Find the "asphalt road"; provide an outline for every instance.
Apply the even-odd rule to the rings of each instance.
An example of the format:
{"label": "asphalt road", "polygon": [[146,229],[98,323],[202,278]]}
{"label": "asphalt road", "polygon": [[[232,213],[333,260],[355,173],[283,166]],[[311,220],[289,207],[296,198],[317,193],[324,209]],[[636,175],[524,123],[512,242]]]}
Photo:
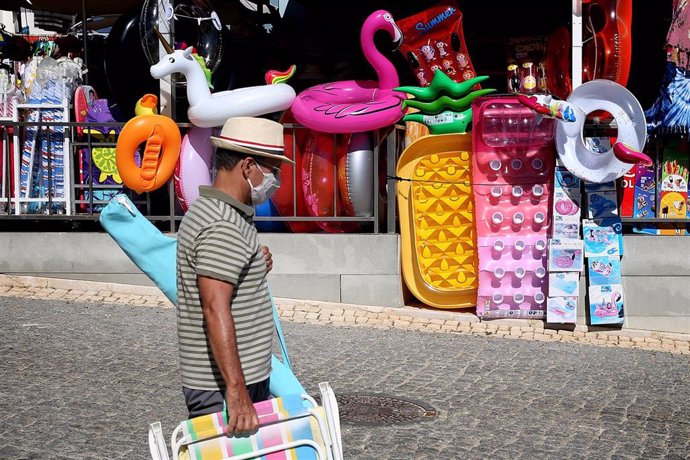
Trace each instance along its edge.
{"label": "asphalt road", "polygon": [[[284,323],[284,327],[294,367],[310,393],[316,395],[318,382],[328,380],[337,394],[378,394],[418,401],[439,411],[433,420],[402,424],[365,425],[343,421],[345,459],[564,458],[690,458],[690,359],[688,355],[566,343],[551,343],[465,335]],[[161,420],[166,438],[186,415],[177,371],[175,317],[172,309],[0,298],[0,412],[0,459],[148,459],[147,423]]]}

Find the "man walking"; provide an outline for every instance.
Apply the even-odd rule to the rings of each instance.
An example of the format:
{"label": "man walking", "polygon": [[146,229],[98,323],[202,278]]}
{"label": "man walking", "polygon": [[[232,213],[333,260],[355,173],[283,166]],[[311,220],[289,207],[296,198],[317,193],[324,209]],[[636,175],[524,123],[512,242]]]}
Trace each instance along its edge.
{"label": "man walking", "polygon": [[268,200],[280,185],[280,167],[283,162],[294,163],[283,154],[283,125],[266,119],[238,117],[227,120],[219,136],[210,138],[215,149],[217,174],[212,187],[200,186],[200,195],[185,215],[179,227],[177,261],[178,304],[177,314],[179,351],[183,390],[190,418],[221,411],[226,403],[228,414],[228,433],[232,435],[254,432],[258,427],[258,419],[252,403],[270,398],[269,385],[273,330],[272,304],[265,277],[272,265],[270,253],[259,244],[253,220],[254,211],[252,207]]}

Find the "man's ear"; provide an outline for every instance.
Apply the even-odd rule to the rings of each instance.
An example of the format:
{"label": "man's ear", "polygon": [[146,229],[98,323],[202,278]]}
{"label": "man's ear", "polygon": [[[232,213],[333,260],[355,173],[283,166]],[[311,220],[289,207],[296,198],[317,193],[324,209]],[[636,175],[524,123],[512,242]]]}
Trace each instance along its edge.
{"label": "man's ear", "polygon": [[250,171],[254,161],[251,157],[245,157],[242,161],[241,159],[240,166],[242,171],[245,176],[245,177],[249,177]]}

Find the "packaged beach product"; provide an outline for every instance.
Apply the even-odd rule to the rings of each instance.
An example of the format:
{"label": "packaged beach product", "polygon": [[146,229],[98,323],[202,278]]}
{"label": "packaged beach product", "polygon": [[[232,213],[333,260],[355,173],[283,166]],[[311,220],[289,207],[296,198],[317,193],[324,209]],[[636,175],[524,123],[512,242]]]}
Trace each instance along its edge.
{"label": "packaged beach product", "polygon": [[464,36],[462,24],[462,14],[455,1],[443,1],[433,7],[409,17],[395,21],[403,33],[404,40],[399,49],[406,59],[421,86],[426,86],[430,83],[435,71],[440,69],[455,81],[460,82],[468,80],[476,76],[475,71],[470,59]]}

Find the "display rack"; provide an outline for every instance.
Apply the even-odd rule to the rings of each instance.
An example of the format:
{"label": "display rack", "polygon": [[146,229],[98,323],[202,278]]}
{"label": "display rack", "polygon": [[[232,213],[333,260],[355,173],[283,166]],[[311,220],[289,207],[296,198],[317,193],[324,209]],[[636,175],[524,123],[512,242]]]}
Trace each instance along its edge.
{"label": "display rack", "polygon": [[[0,145],[2,145],[2,149],[0,152],[0,162],[2,166],[0,168],[0,212],[6,212],[6,207],[9,206],[11,184],[10,181],[10,172],[9,163],[10,159],[9,144],[9,137],[7,133],[7,126],[0,130],[0,135],[2,135],[2,140],[0,141]],[[0,123],[3,121],[9,119],[4,118],[0,118]]]}
{"label": "display rack", "polygon": [[[13,134],[14,192],[13,202],[15,215],[27,214],[28,205],[32,203],[43,205],[45,214],[53,214],[52,205],[62,203],[64,207],[62,213],[69,216],[73,214],[72,191],[72,170],[69,143],[69,137],[65,131],[63,138],[62,152],[64,183],[62,189],[61,196],[53,196],[51,189],[53,178],[51,142],[46,143],[48,189],[46,195],[41,197],[31,197],[30,189],[33,167],[29,167],[28,176],[26,180],[26,187],[22,190],[21,180],[22,150],[26,140],[21,138],[20,134],[27,131],[16,129]],[[17,104],[13,111],[12,121],[16,123],[20,121],[20,111],[36,110],[38,114],[38,120],[31,124],[36,127],[36,138],[42,132],[46,134],[48,139],[56,128],[50,125],[41,125],[41,122],[69,122],[69,103],[65,99],[61,104]],[[28,165],[33,165],[34,157],[37,153],[35,140]],[[44,120],[44,110],[50,110],[54,119]]]}

